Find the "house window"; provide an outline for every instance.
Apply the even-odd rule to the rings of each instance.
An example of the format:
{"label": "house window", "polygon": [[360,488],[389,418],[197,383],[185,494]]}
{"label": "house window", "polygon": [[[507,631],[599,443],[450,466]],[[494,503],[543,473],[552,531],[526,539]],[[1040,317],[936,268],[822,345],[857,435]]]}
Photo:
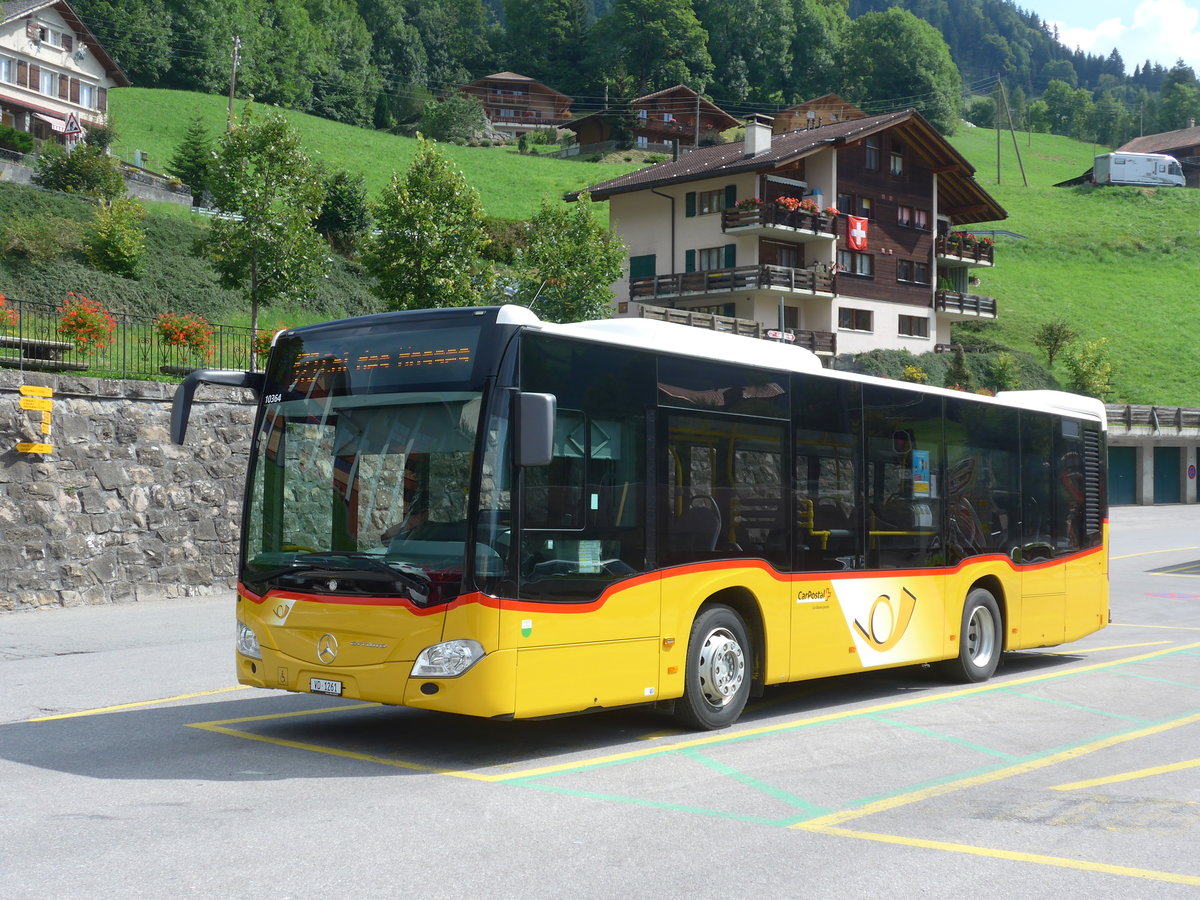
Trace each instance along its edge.
{"label": "house window", "polygon": [[636,141],[636,147],[639,149],[647,149],[649,145],[649,140],[647,136],[643,135],[637,135],[635,139]]}
{"label": "house window", "polygon": [[500,109],[499,112],[501,117],[515,117],[515,111],[512,109]]}
{"label": "house window", "polygon": [[54,73],[42,68],[39,74],[39,84],[38,88],[39,92],[46,95],[55,96],[57,93],[57,80]]}
{"label": "house window", "polygon": [[929,285],[929,267],[928,263],[922,262],[914,262],[914,280],[919,284]]}
{"label": "house window", "polygon": [[873,262],[873,256],[869,253],[847,250],[838,250],[838,271],[865,277],[873,277],[874,273]]}
{"label": "house window", "polygon": [[647,120],[648,116],[648,111],[645,109],[639,109],[637,112],[638,119],[643,120]]}
{"label": "house window", "polygon": [[865,138],[865,168],[869,170],[876,171],[880,169],[880,143],[878,135]]}
{"label": "house window", "polygon": [[713,271],[723,268],[723,257],[725,252],[723,247],[718,247],[697,250],[698,271]]}
{"label": "house window", "polygon": [[921,316],[899,315],[898,331],[900,335],[907,336],[925,338],[929,338],[929,322],[928,317]]}
{"label": "house window", "polygon": [[893,143],[889,157],[889,171],[891,175],[896,176],[902,175],[904,171],[904,165],[903,146],[897,143]]}
{"label": "house window", "polygon": [[898,225],[909,227],[913,227],[915,218],[914,209],[910,206],[898,205],[897,210],[897,221]]}
{"label": "house window", "polygon": [[724,203],[726,194],[725,188],[715,190],[698,192],[697,196],[698,206],[697,210],[700,215],[721,212],[725,207]]}
{"label": "house window", "polygon": [[904,283],[929,284],[929,267],[927,263],[900,258],[897,262],[897,280]]}
{"label": "house window", "polygon": [[929,211],[921,209],[913,209],[913,227],[925,231],[929,231]]}
{"label": "house window", "polygon": [[0,81],[8,83],[12,83],[14,79],[14,67],[12,59],[0,57]]}
{"label": "house window", "polygon": [[837,208],[844,213],[866,218],[873,218],[873,203],[872,198],[854,194],[844,193],[838,193]]}
{"label": "house window", "polygon": [[838,329],[870,332],[873,332],[873,315],[872,311],[850,308],[840,308],[838,315]]}

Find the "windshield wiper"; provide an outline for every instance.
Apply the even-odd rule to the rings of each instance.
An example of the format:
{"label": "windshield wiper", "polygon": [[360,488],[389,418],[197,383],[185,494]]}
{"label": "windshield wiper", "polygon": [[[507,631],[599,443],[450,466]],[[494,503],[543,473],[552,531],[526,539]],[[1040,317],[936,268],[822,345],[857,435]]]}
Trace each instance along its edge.
{"label": "windshield wiper", "polygon": [[352,572],[370,573],[376,576],[368,580],[378,580],[377,572],[388,575],[394,592],[403,594],[419,605],[428,604],[432,581],[421,570],[404,562],[386,562],[370,553],[327,551],[300,553],[286,565],[275,567],[259,576],[261,580],[276,583],[284,587],[303,588],[311,585],[305,583],[323,579],[335,579],[339,573]]}

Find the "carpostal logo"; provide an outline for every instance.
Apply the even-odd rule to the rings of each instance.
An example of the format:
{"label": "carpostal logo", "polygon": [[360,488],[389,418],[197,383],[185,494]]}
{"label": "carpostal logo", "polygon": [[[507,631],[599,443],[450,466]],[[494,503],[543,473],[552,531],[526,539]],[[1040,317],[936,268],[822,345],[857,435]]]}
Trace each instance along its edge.
{"label": "carpostal logo", "polygon": [[866,618],[866,624],[859,618],[854,619],[854,626],[873,650],[882,652],[893,648],[902,638],[912,618],[916,603],[916,596],[906,588],[902,588],[899,596],[895,601],[889,594],[880,594],[871,606]]}

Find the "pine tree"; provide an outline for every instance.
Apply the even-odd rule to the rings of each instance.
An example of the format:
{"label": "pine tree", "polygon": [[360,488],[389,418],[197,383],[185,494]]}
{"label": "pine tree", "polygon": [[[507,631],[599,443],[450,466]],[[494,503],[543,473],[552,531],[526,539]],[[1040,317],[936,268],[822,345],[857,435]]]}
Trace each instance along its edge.
{"label": "pine tree", "polygon": [[190,121],[181,141],[167,165],[167,173],[178,178],[192,189],[193,205],[200,205],[206,188],[210,170],[213,163],[213,152],[212,143],[201,115],[196,114]]}

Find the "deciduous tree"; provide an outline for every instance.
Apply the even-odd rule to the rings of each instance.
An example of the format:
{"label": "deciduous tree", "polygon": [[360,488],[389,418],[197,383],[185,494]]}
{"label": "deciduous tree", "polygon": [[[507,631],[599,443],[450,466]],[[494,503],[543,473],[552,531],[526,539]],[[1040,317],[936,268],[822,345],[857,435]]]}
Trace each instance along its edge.
{"label": "deciduous tree", "polygon": [[315,283],[327,254],[323,242],[312,226],[320,207],[324,189],[311,161],[301,148],[299,136],[279,113],[260,114],[249,104],[221,138],[209,184],[216,207],[232,217],[214,219],[206,248],[224,287],[244,289],[252,310],[252,328],[257,332],[260,307],[291,294],[305,295]]}
{"label": "deciduous tree", "polygon": [[611,285],[619,278],[626,251],[620,239],[601,224],[594,215],[587,192],[583,192],[576,203],[569,207],[544,200],[537,214],[530,220],[526,244],[517,250],[515,259],[517,276],[514,300],[530,307],[543,319],[555,322],[570,322],[604,318],[611,314],[613,295]]}
{"label": "deciduous tree", "polygon": [[405,176],[395,174],[372,211],[378,232],[369,240],[363,255],[364,265],[375,280],[372,290],[394,310],[478,305],[490,299],[493,271],[479,255],[487,242],[484,212],[477,192],[466,181],[462,173],[441,155],[433,142],[420,135],[418,152]]}

